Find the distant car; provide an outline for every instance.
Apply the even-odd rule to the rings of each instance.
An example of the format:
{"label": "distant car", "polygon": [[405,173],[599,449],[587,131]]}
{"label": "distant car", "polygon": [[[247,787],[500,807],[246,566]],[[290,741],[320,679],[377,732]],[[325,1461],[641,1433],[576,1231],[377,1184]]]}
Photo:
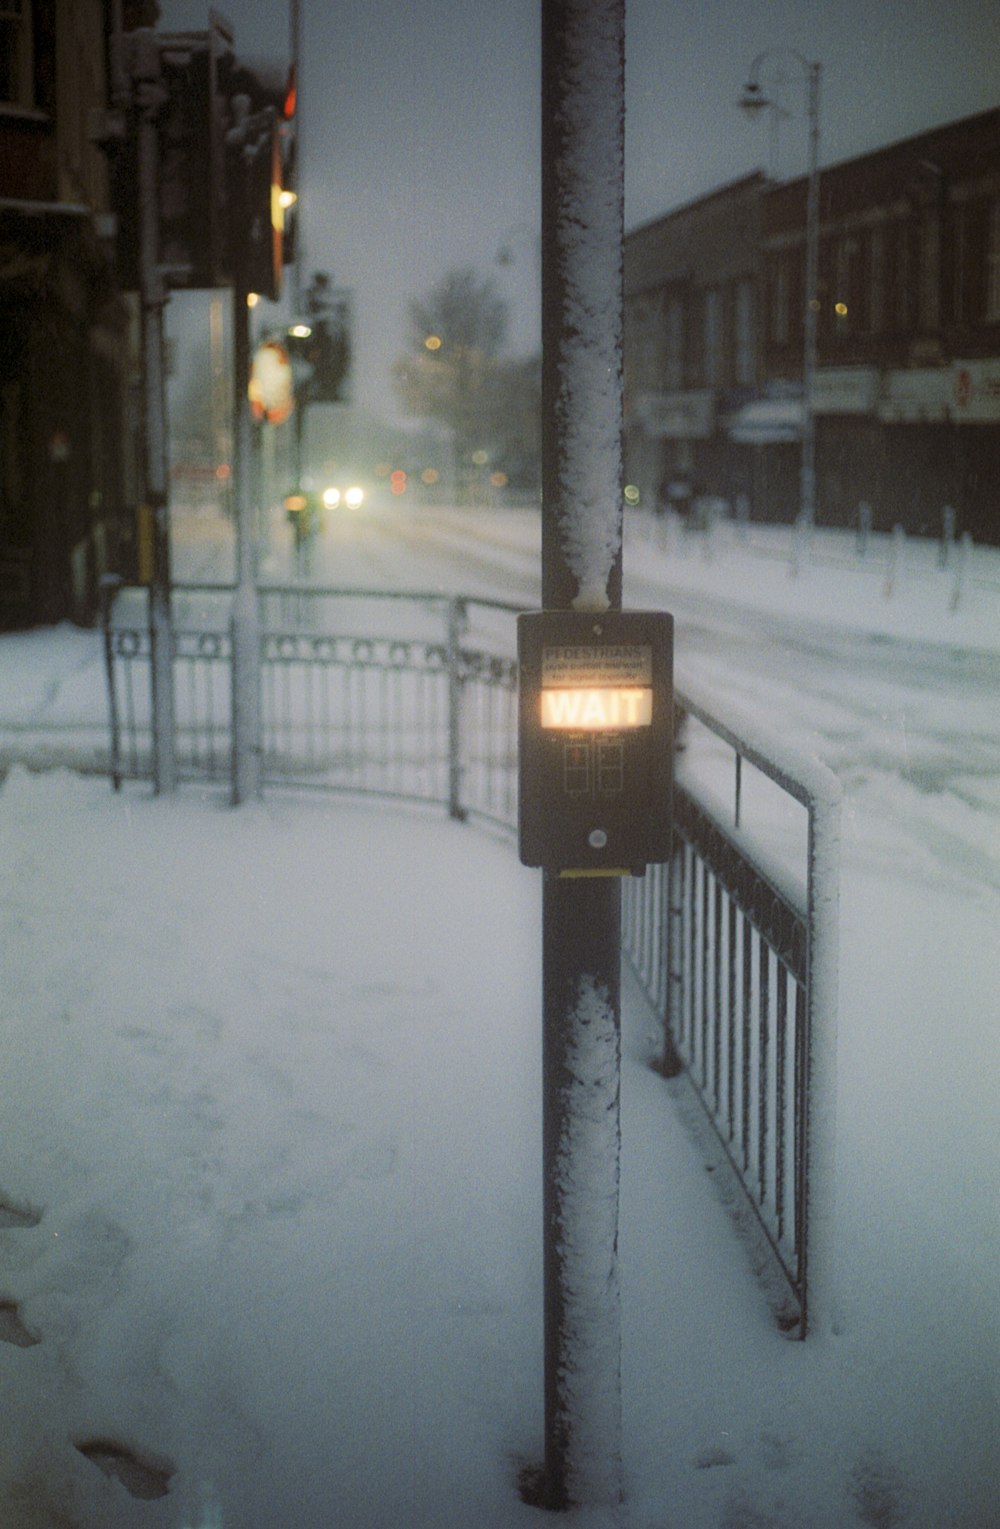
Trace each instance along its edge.
{"label": "distant car", "polygon": [[322,501],[325,508],[332,511],[340,509],[358,510],[364,507],[370,498],[363,485],[355,481],[345,480],[343,485],[330,485],[322,492]]}

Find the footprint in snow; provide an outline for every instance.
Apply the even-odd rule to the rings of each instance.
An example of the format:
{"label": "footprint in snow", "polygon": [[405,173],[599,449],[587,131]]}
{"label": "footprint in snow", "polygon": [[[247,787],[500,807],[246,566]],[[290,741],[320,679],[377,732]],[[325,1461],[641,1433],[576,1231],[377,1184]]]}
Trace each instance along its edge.
{"label": "footprint in snow", "polygon": [[41,1221],[42,1212],[29,1205],[16,1203],[0,1193],[0,1228],[28,1228],[36,1226]]}
{"label": "footprint in snow", "polygon": [[148,1500],[164,1497],[170,1490],[170,1480],[176,1470],[173,1464],[163,1458],[141,1453],[110,1439],[97,1438],[92,1440],[75,1441],[75,1448],[107,1476],[119,1480],[133,1498]]}
{"label": "footprint in snow", "polygon": [[25,1348],[37,1345],[42,1340],[25,1326],[20,1317],[18,1304],[14,1301],[0,1298],[0,1342],[5,1342],[14,1346]]}
{"label": "footprint in snow", "polygon": [[712,1446],[699,1453],[694,1460],[694,1464],[697,1469],[706,1470],[728,1466],[735,1464],[736,1458],[729,1450],[721,1446]]}
{"label": "footprint in snow", "polygon": [[348,1165],[351,1175],[355,1178],[370,1182],[387,1178],[394,1172],[398,1159],[398,1150],[392,1142],[383,1140],[360,1144],[351,1154]]}

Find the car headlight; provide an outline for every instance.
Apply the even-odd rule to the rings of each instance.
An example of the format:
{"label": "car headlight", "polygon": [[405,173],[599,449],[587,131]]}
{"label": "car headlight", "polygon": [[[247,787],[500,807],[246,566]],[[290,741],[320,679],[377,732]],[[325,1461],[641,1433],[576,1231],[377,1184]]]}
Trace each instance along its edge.
{"label": "car headlight", "polygon": [[352,509],[360,508],[365,498],[364,490],[359,485],[355,485],[348,488],[344,495],[344,499],[347,506]]}
{"label": "car headlight", "polygon": [[335,487],[328,487],[323,493],[323,502],[325,507],[329,509],[334,509],[339,505],[341,497],[340,490]]}

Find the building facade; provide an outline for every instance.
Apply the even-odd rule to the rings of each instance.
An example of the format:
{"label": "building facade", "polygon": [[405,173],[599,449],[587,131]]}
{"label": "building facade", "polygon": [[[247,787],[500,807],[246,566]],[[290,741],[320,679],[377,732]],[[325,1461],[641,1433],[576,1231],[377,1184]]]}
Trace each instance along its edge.
{"label": "building facade", "polygon": [[[813,402],[816,436],[816,514],[818,524],[855,525],[861,503],[870,504],[874,526],[937,535],[947,506],[976,540],[1000,543],[1000,110],[992,110],[820,171],[819,270],[815,298],[818,330]],[[753,519],[790,520],[798,513],[802,429],[807,185],[804,178],[778,185],[753,177],[629,234],[626,240],[626,463],[645,500],[662,501],[663,469],[690,462],[703,492],[734,501],[743,494]],[[735,274],[698,240],[690,245],[693,226],[713,237],[707,210],[726,228],[719,248],[740,253],[743,270]],[[669,409],[677,378],[686,386],[698,378],[701,397],[696,430]],[[738,363],[740,324],[752,330],[751,362]],[[672,367],[664,365],[671,334],[685,337],[671,349]],[[743,307],[735,318],[732,293],[735,278]],[[663,315],[662,294],[670,292],[673,317]]]}
{"label": "building facade", "polygon": [[[134,456],[137,337],[135,311],[116,283],[109,239],[107,165],[93,131],[108,103],[108,41],[111,6],[100,0],[19,0],[0,11],[0,628],[93,617],[101,574],[118,562],[121,540],[130,533],[138,489]],[[147,19],[151,7],[124,6],[131,25]]]}
{"label": "building facade", "polygon": [[732,498],[750,487],[744,480],[745,465],[730,449],[727,421],[758,394],[760,371],[757,325],[762,198],[767,182],[757,174],[717,191],[627,235],[625,242],[625,459],[627,479],[639,487],[643,503],[685,512],[692,500],[706,493]]}

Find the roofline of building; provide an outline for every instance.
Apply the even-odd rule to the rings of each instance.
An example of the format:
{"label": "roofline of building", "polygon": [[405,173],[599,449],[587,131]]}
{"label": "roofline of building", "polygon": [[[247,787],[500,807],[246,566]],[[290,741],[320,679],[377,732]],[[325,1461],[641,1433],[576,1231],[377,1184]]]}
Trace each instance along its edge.
{"label": "roofline of building", "polygon": [[[628,230],[626,235],[628,239],[671,221],[680,215],[702,207],[718,197],[730,196],[741,189],[749,189],[754,181],[758,181],[762,192],[787,190],[793,187],[805,185],[808,179],[806,174],[797,175],[786,180],[773,180],[760,169],[743,177],[720,186]],[[910,144],[916,145],[922,141],[953,130],[958,131],[995,117],[1000,127],[1000,105],[961,118],[953,119],[847,158],[820,165],[820,175],[896,152]]]}
{"label": "roofline of building", "polygon": [[749,190],[755,182],[762,190],[772,184],[765,173],[758,169],[748,174],[709,191],[629,229],[625,237],[629,238],[655,228],[659,225],[667,223],[684,214],[704,207],[715,199],[729,196],[741,190]]}
{"label": "roofline of building", "polygon": [[[995,118],[1000,128],[1000,105],[962,118],[951,119],[947,121],[842,160],[832,161],[828,164],[819,163],[819,175],[852,166],[867,160],[874,160],[884,155],[889,156],[910,145],[916,145],[925,140],[954,131],[959,131],[975,125],[984,123],[990,118]],[[786,180],[771,183],[773,189],[805,184],[808,178],[805,173]]]}

